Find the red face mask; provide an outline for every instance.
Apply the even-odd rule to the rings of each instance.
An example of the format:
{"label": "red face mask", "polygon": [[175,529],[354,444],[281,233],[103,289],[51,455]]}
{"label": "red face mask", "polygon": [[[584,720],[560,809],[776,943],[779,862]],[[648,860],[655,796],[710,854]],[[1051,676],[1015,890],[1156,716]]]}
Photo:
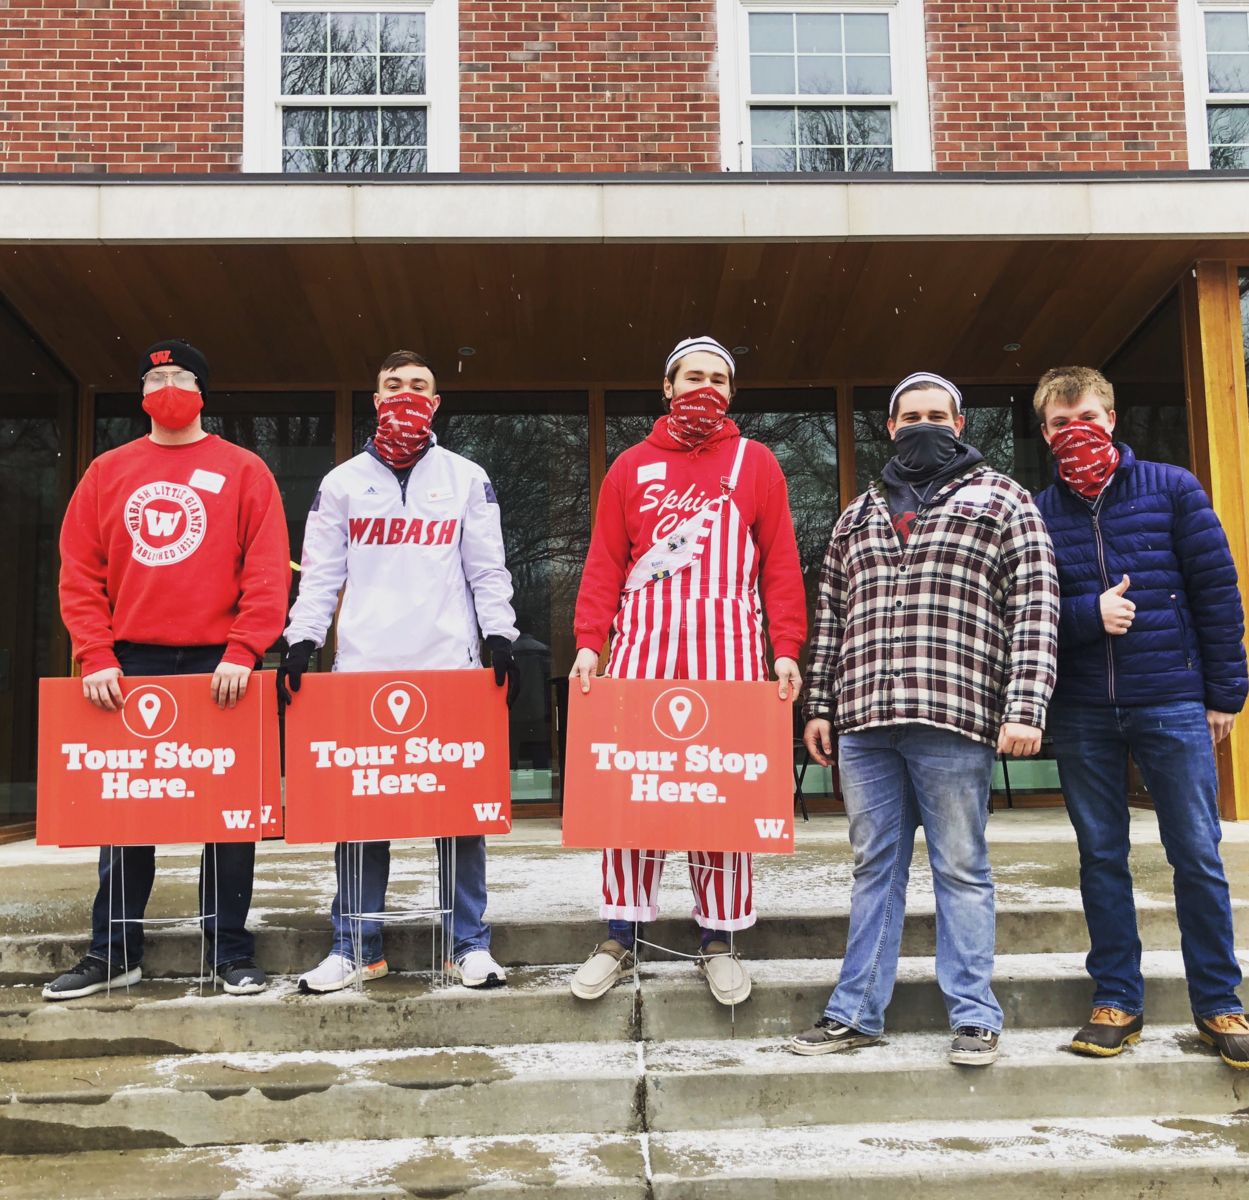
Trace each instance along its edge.
{"label": "red face mask", "polygon": [[170,430],[180,430],[190,425],[203,408],[203,398],[199,392],[182,389],[169,385],[143,396],[141,408],[159,425]]}
{"label": "red face mask", "polygon": [[1109,434],[1102,426],[1091,422],[1073,421],[1052,434],[1050,445],[1060,478],[1073,490],[1090,500],[1100,494],[1119,463],[1120,455]]}
{"label": "red face mask", "polygon": [[672,397],[668,419],[668,431],[674,441],[683,446],[690,447],[698,444],[720,429],[724,421],[729,401],[715,389],[710,387],[703,387]]}
{"label": "red face mask", "polygon": [[431,425],[437,397],[413,393],[400,393],[382,400],[377,409],[378,425],[372,443],[385,463],[394,469],[405,469],[413,464],[428,445],[431,435]]}

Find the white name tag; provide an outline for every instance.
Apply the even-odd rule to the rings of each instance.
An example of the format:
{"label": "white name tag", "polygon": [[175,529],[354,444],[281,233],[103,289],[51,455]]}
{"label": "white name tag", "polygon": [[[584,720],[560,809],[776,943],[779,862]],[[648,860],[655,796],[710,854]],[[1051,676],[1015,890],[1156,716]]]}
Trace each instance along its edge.
{"label": "white name tag", "polygon": [[201,469],[197,469],[190,478],[189,485],[193,488],[219,494],[223,488],[226,478],[222,474]]}
{"label": "white name tag", "polygon": [[427,500],[434,502],[449,499],[453,494],[452,489],[447,488],[443,489],[431,489],[427,491]]}
{"label": "white name tag", "polygon": [[637,482],[640,484],[653,481],[666,479],[666,463],[659,462],[639,467],[637,473]]}

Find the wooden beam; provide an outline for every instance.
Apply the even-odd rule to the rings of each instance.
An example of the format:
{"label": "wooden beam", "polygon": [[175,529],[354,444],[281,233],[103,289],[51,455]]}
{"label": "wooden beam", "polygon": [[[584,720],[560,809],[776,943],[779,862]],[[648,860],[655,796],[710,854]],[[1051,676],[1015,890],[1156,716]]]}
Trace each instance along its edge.
{"label": "wooden beam", "polygon": [[[1249,607],[1249,402],[1246,397],[1244,347],[1235,264],[1224,261],[1199,261],[1184,281],[1182,301],[1185,362],[1193,468],[1207,490],[1223,524],[1239,574],[1242,603]],[[1249,820],[1249,720],[1242,716],[1218,752],[1220,811],[1225,818]]]}

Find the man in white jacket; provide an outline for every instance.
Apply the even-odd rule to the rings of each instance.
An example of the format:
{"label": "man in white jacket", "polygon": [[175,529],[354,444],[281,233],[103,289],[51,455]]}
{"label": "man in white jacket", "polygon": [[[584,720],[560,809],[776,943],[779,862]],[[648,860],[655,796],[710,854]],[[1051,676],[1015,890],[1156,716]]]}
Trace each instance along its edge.
{"label": "man in white jacket", "polygon": [[[337,628],[336,671],[468,669],[480,667],[480,636],[484,636],[498,685],[508,684],[509,705],[520,682],[511,649],[517,636],[497,498],[484,469],[438,445],[430,427],[440,403],[433,371],[418,354],[398,350],[381,364],[374,398],[379,427],[362,452],[326,475],[312,504],[305,531],[299,593],[285,634],[288,648],[278,676],[280,702],[289,704],[314,651],[322,645],[345,584]],[[390,842],[340,843],[336,848],[337,892],[332,909],[334,940],[329,956],[299,979],[301,991],[328,992],[387,974],[380,921],[351,916],[383,912],[390,865]],[[448,839],[438,840],[442,907],[451,907],[452,962],[462,983],[476,987],[502,985],[507,974],[490,953],[490,929],[486,922],[485,839],[477,836],[455,838],[455,869]]]}

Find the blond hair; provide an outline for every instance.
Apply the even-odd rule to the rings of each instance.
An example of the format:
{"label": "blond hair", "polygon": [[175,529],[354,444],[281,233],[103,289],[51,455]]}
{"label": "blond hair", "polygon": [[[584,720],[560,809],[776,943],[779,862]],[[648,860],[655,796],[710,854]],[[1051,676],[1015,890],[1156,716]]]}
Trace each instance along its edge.
{"label": "blond hair", "polygon": [[1040,422],[1044,426],[1046,419],[1046,409],[1052,402],[1073,404],[1087,393],[1091,393],[1099,399],[1108,413],[1114,411],[1115,404],[1113,387],[1101,372],[1093,368],[1077,366],[1063,366],[1047,370],[1039,381],[1034,396],[1034,409]]}

